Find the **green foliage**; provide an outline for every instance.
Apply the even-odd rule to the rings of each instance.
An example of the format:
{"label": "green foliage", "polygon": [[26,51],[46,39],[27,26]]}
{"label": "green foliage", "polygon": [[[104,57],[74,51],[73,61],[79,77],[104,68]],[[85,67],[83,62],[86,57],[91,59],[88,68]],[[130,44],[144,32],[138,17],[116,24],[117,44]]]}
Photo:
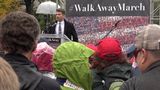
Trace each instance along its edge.
{"label": "green foliage", "polygon": [[41,31],[45,30],[45,25],[46,27],[45,22],[45,20],[44,15],[38,15],[38,17],[37,18],[41,27]]}

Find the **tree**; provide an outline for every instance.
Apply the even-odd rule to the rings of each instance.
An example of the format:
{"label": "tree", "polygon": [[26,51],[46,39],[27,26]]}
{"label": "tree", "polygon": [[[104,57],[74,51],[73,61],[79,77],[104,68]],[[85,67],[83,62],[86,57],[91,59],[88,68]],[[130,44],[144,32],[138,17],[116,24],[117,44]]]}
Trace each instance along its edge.
{"label": "tree", "polygon": [[34,0],[24,0],[26,7],[26,11],[27,13],[32,14],[33,8],[33,4]]}
{"label": "tree", "polygon": [[0,19],[10,12],[19,10],[20,8],[20,2],[16,0],[0,0]]}

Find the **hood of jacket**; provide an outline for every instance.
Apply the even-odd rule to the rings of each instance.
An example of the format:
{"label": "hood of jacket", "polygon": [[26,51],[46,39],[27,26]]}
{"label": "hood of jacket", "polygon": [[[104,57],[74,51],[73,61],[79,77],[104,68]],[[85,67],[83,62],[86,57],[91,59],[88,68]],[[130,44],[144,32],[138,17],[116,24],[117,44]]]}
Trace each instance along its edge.
{"label": "hood of jacket", "polygon": [[57,77],[65,78],[74,84],[83,88],[86,90],[91,90],[92,84],[92,77],[91,72],[89,66],[89,62],[88,58],[95,52],[84,45],[76,42],[67,42],[62,44],[56,49],[54,57],[54,63],[55,73]]}

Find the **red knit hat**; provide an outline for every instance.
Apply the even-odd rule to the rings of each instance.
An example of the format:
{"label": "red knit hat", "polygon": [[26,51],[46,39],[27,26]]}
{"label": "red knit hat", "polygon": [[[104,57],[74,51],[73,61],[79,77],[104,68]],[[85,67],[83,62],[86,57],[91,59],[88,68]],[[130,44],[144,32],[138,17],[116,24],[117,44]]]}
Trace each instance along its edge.
{"label": "red knit hat", "polygon": [[121,57],[122,53],[122,51],[119,41],[113,38],[107,38],[109,37],[102,39],[97,46],[97,56],[102,59],[105,60],[109,61],[113,60],[118,59]]}

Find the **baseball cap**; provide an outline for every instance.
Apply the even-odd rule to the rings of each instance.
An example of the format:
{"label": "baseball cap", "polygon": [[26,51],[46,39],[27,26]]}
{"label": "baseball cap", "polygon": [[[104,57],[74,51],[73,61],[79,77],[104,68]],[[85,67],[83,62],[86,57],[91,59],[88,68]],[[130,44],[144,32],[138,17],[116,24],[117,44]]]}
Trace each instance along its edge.
{"label": "baseball cap", "polygon": [[96,52],[97,51],[97,47],[93,44],[87,44],[86,46],[91,49],[95,51]]}
{"label": "baseball cap", "polygon": [[113,60],[117,59],[122,55],[122,51],[119,41],[116,39],[107,37],[107,38],[102,39],[97,46],[97,56],[102,59],[110,61]]}
{"label": "baseball cap", "polygon": [[143,27],[143,28],[137,35],[135,39],[135,45],[137,49],[142,49],[143,48],[149,50],[160,50],[160,26],[155,24],[148,24],[148,25]]}

